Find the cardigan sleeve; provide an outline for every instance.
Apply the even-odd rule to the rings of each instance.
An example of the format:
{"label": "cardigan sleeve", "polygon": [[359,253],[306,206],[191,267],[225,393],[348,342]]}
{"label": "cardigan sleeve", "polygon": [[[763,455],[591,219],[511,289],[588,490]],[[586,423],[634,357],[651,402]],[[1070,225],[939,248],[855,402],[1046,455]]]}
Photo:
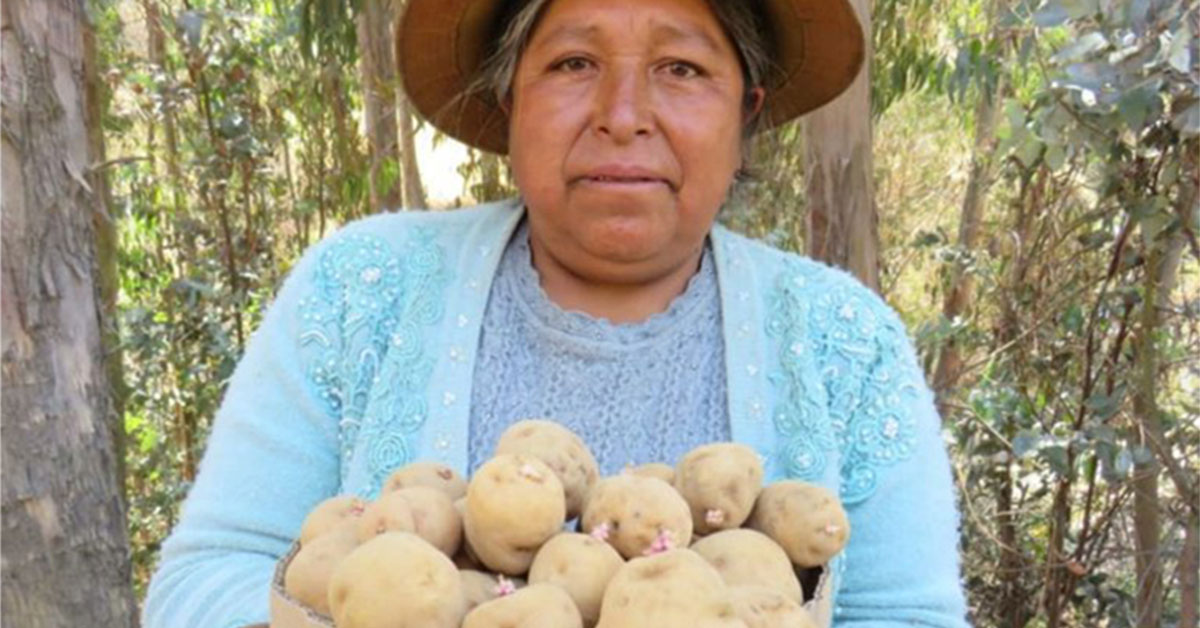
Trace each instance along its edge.
{"label": "cardigan sleeve", "polygon": [[163,545],[158,566],[144,602],[142,624],[147,628],[227,628],[269,621],[269,585],[275,563],[287,551],[310,507],[337,492],[339,481],[339,451],[337,418],[306,376],[300,350],[301,300],[312,291],[317,254],[311,250],[296,266],[265,315],[234,373],[216,418],[196,479],[183,505],[181,518]]}
{"label": "cardigan sleeve", "polygon": [[868,448],[872,455],[883,455],[887,463],[842,469],[843,481],[852,487],[865,478],[855,476],[856,471],[866,472],[873,487],[868,496],[846,505],[852,533],[845,552],[842,582],[835,598],[834,621],[835,628],[893,628],[920,626],[943,628],[962,628],[968,625],[960,573],[958,542],[958,515],[950,464],[940,433],[940,421],[929,390],[900,320],[879,301],[884,324],[876,334],[874,355],[861,382],[849,425],[861,433],[876,432],[877,443],[890,439],[904,444],[895,450],[880,446]]}

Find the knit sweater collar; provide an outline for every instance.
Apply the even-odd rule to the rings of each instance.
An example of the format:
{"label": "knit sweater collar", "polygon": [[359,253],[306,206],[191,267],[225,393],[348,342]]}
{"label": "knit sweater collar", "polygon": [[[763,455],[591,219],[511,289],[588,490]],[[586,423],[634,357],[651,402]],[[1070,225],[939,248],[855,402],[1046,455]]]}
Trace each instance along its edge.
{"label": "knit sweater collar", "polygon": [[521,304],[536,324],[579,339],[620,344],[634,344],[661,338],[692,323],[705,305],[720,307],[716,301],[718,292],[717,280],[710,242],[706,239],[699,269],[689,280],[683,292],[672,300],[667,309],[640,322],[617,323],[576,310],[565,310],[551,300],[541,285],[540,278],[532,262],[528,222],[524,219],[507,244],[497,273],[495,290],[512,298]]}

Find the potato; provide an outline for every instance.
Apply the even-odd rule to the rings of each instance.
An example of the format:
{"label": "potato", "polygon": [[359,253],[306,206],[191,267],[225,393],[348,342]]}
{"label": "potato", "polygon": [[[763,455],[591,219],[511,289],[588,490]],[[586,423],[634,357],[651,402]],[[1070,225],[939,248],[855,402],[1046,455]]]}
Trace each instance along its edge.
{"label": "potato", "polygon": [[391,494],[403,495],[410,505],[414,523],[414,532],[436,547],[448,556],[453,556],[457,553],[462,541],[462,519],[451,499],[442,491],[431,487],[416,486],[397,490]]}
{"label": "potato", "polygon": [[380,534],[391,531],[414,532],[416,527],[413,510],[413,503],[403,495],[393,492],[383,494],[376,500],[368,504],[363,513],[356,521],[356,530],[359,542],[363,543]]}
{"label": "potato", "polygon": [[731,587],[753,585],[773,588],[798,603],[803,603],[802,587],[787,554],[774,540],[762,533],[751,529],[736,529],[718,532],[697,541],[689,548],[716,568],[727,585]]}
{"label": "potato", "polygon": [[738,528],[746,521],[761,490],[764,471],[758,454],[747,446],[735,443],[714,443],[695,448],[682,458],[676,468],[674,486],[689,504],[697,534],[704,535],[721,530]]}
{"label": "potato", "polygon": [[582,528],[584,532],[607,540],[624,558],[629,559],[675,547],[685,547],[691,540],[693,528],[692,518],[688,505],[673,487],[658,479],[623,474],[602,479],[594,488],[582,518]]}
{"label": "potato", "polygon": [[737,615],[727,588],[714,568],[692,551],[685,549],[677,549],[647,557],[633,559],[624,565],[611,580],[603,598],[600,620],[595,628],[745,628],[745,624]]}
{"label": "potato", "polygon": [[527,587],[505,596],[494,599],[475,608],[465,618],[461,628],[583,628],[579,612],[566,592],[556,586],[548,584],[532,584]]}
{"label": "potato", "polygon": [[544,544],[536,555],[530,568],[528,579],[531,584],[547,583],[558,586],[568,593],[581,615],[583,626],[590,628],[598,621],[603,594],[610,580],[625,562],[614,548],[607,543],[585,534],[565,532],[557,535]]}
{"label": "potato", "polygon": [[302,525],[298,540],[301,545],[330,530],[347,518],[358,517],[362,515],[367,505],[366,501],[358,497],[350,495],[340,495],[324,500],[312,509],[306,517]]}
{"label": "potato", "polygon": [[467,484],[460,475],[447,465],[434,462],[415,462],[393,472],[384,483],[381,493],[389,492],[405,488],[424,487],[436,489],[446,494],[452,502],[465,496]]}
{"label": "potato", "polygon": [[495,455],[508,454],[524,454],[538,458],[552,469],[562,483],[565,491],[567,518],[573,519],[582,513],[587,496],[599,477],[598,466],[592,454],[579,436],[556,422],[537,419],[518,421],[508,428],[500,437],[495,448]]}
{"label": "potato", "polygon": [[843,548],[848,539],[850,531],[846,514],[837,498],[824,488],[800,481],[788,480],[774,483],[764,488],[747,523],[748,527],[762,531],[777,542],[785,551],[792,562],[800,567],[812,567],[823,565]]}
{"label": "potato", "polygon": [[334,621],[339,628],[459,628],[466,611],[466,603],[460,574],[448,557],[415,534],[403,532],[386,532],[360,545],[337,566],[330,583],[329,603]]}
{"label": "potato", "polygon": [[493,458],[479,468],[468,486],[464,529],[471,548],[489,570],[510,575],[521,575],[528,571],[534,555],[541,545],[561,530],[565,521],[565,498],[561,482],[551,469],[537,457],[521,454],[502,454]]}
{"label": "potato", "polygon": [[327,616],[331,615],[328,600],[329,583],[338,564],[358,546],[354,522],[344,520],[341,524],[301,545],[299,550],[292,559],[285,573],[284,584],[287,595],[303,605]]}
{"label": "potato", "polygon": [[462,579],[468,612],[481,604],[491,600],[511,593],[525,586],[525,581],[518,578],[510,579],[476,570],[459,568],[459,572]]}
{"label": "potato", "polygon": [[730,589],[735,610],[749,628],[818,628],[810,614],[798,602],[774,588],[758,586],[735,586]]}
{"label": "potato", "polygon": [[675,481],[675,469],[669,465],[662,463],[649,463],[627,468],[624,472],[637,476],[644,477],[653,477],[664,481],[669,484],[674,485]]}
{"label": "potato", "polygon": [[466,505],[466,500],[465,496],[453,502],[455,509],[464,525],[464,531],[462,541],[458,552],[452,558],[455,563],[460,569],[479,571],[487,570],[479,560],[470,543],[465,533]]}

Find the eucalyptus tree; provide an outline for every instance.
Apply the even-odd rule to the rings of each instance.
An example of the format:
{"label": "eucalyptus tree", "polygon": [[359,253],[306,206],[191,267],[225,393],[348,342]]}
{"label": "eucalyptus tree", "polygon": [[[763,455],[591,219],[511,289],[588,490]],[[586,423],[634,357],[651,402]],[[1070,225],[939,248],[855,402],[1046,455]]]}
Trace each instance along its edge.
{"label": "eucalyptus tree", "polygon": [[[1052,0],[1039,7],[1015,3],[1009,29],[1017,72],[1005,74],[1012,86],[1003,103],[994,163],[1002,182],[992,192],[1003,212],[992,219],[1003,236],[992,235],[985,250],[957,251],[974,256],[970,271],[980,279],[979,308],[962,326],[963,369],[956,375],[960,391],[945,391],[961,409],[951,426],[959,441],[965,486],[996,485],[995,501],[974,500],[967,513],[993,512],[995,524],[970,515],[964,530],[968,543],[968,573],[982,620],[1018,627],[1035,615],[1048,626],[1195,624],[1197,555],[1197,415],[1186,387],[1190,361],[1177,357],[1198,351],[1181,329],[1196,322],[1195,293],[1182,289],[1180,268],[1200,260],[1196,237],[1200,103],[1197,84],[1197,8],[1185,2],[1084,2]],[[989,551],[1012,557],[997,574]],[[1019,577],[1017,595],[1000,585]],[[989,597],[992,585],[1008,592]]]}
{"label": "eucalyptus tree", "polygon": [[96,222],[109,219],[104,190],[104,150],[98,130],[95,52],[85,5],[78,0],[35,2],[12,0],[3,4],[3,271],[3,516],[2,623],[33,628],[59,626],[134,626],[136,609],[130,585],[129,545],[125,533],[125,503],[121,490],[118,418],[106,372]]}

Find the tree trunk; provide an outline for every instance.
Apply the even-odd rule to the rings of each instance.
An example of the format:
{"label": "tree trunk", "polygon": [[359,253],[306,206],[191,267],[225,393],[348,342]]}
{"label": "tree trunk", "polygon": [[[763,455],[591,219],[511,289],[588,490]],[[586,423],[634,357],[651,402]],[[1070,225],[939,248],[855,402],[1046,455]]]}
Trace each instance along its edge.
{"label": "tree trunk", "polygon": [[1181,586],[1179,628],[1198,628],[1197,598],[1200,593],[1200,520],[1194,517],[1188,517],[1186,521],[1184,541],[1178,564],[1179,580]]}
{"label": "tree trunk", "polygon": [[[996,616],[1000,626],[1008,628],[1023,628],[1034,604],[1030,598],[1036,589],[1027,576],[1027,560],[1020,550],[1018,530],[1017,505],[1013,503],[1013,484],[1014,462],[1008,459],[1001,473],[1001,495],[1005,498],[998,501],[996,524],[1001,544],[1001,584],[1002,596]],[[1044,169],[1025,173],[1020,180],[1018,197],[1012,203],[1011,250],[1006,253],[1008,273],[1004,288],[1004,293],[1015,294],[1017,287],[1025,283],[1035,251],[1030,249],[1031,235],[1042,212],[1043,190],[1047,175]],[[996,329],[993,349],[1011,345],[1023,330],[1022,307],[1012,299],[1004,299],[1001,305],[1000,319]],[[1048,567],[1046,580],[1046,606],[1056,608],[1057,598],[1049,593],[1056,572]],[[1007,420],[1003,428],[1003,436],[1011,442],[1017,429],[1015,420]],[[1014,353],[1014,372],[1024,372],[1022,353]]]}
{"label": "tree trunk", "polygon": [[[321,157],[319,177],[321,191],[319,213],[319,233],[322,238],[326,228],[326,217],[348,220],[364,213],[360,204],[350,204],[348,200],[339,198],[342,188],[342,182],[349,176],[362,171],[362,155],[359,150],[360,142],[347,95],[348,87],[342,75],[342,65],[334,59],[330,59],[321,69],[322,94],[328,104],[332,120],[332,139],[329,157],[333,163],[332,174],[329,169],[324,148],[319,151]],[[326,136],[324,127],[318,136]],[[332,212],[335,207],[338,211]]]}
{"label": "tree trunk", "polygon": [[[997,116],[1002,95],[1002,79],[991,89],[980,88],[976,108],[972,165],[962,206],[958,245],[961,255],[968,255],[976,251],[991,178]],[[961,374],[962,356],[957,340],[951,337],[941,348],[933,378],[933,388],[937,395],[941,416],[948,416],[944,404],[948,393],[954,388]],[[942,317],[948,321],[953,321],[969,310],[973,294],[974,276],[961,262],[952,267],[950,280],[943,306]]]}
{"label": "tree trunk", "polygon": [[[127,499],[125,463],[124,408],[129,393],[125,383],[118,320],[118,300],[120,285],[118,262],[119,239],[115,221],[110,210],[114,205],[105,170],[97,170],[88,179],[96,193],[94,199],[98,210],[93,213],[93,221],[96,232],[97,280],[99,287],[101,310],[100,316],[106,376],[112,395],[111,415],[109,425],[113,438],[117,478],[122,498]],[[99,58],[94,31],[86,27],[83,31],[86,128],[88,132],[88,148],[94,164],[103,164],[106,160],[102,121],[107,99],[96,63]]]}
{"label": "tree trunk", "polygon": [[874,203],[872,179],[872,123],[870,106],[869,61],[871,57],[871,37],[870,2],[866,0],[850,0],[864,26],[867,61],[849,89],[832,102],[805,117],[803,121],[808,203],[807,226],[807,250],[811,257],[845,268],[874,290],[879,291],[878,217]]}
{"label": "tree trunk", "polygon": [[[1162,563],[1159,540],[1161,535],[1159,484],[1160,465],[1156,456],[1147,456],[1135,462],[1132,482],[1134,490],[1134,510],[1133,514],[1137,583],[1136,607],[1138,628],[1160,628],[1162,587]],[[1149,251],[1146,270],[1146,298],[1143,304],[1140,329],[1134,340],[1135,377],[1136,387],[1132,398],[1135,422],[1131,441],[1148,449],[1152,447],[1151,439],[1162,432],[1157,403],[1157,381],[1158,360],[1155,336],[1158,330],[1162,287],[1156,270],[1161,264],[1162,254],[1153,242],[1148,242]]]}
{"label": "tree trunk", "polygon": [[364,0],[357,18],[357,27],[365,116],[365,123],[370,151],[369,183],[371,211],[394,210],[400,206],[402,199],[397,121],[396,78],[392,29],[392,13],[390,0]]}
{"label": "tree trunk", "polygon": [[[1184,542],[1178,564],[1179,580],[1181,586],[1179,628],[1200,628],[1200,498],[1197,494],[1200,476],[1193,466],[1189,475],[1184,475],[1181,465],[1170,463],[1170,448],[1164,447],[1160,453],[1167,461],[1177,491],[1184,500]],[[1194,176],[1183,188],[1187,193],[1181,194],[1177,205],[1183,228],[1194,234],[1193,214],[1188,210],[1195,204],[1198,185],[1195,150],[1184,150],[1184,154],[1190,156],[1190,161],[1183,162]],[[1176,234],[1179,255],[1168,255],[1168,261],[1182,255],[1185,237],[1181,234]],[[1174,285],[1176,277],[1172,276],[1164,284]]]}
{"label": "tree trunk", "polygon": [[89,165],[98,161],[89,140],[86,73],[95,69],[83,63],[89,26],[80,0],[7,0],[3,5],[3,205],[2,300],[3,352],[2,447],[3,453],[2,624],[27,628],[74,626],[134,626],[136,609],[131,590],[129,552],[113,437],[111,392],[105,374],[99,289],[96,284],[96,238],[93,217],[103,199],[86,177]]}
{"label": "tree trunk", "polygon": [[402,148],[403,203],[406,208],[427,208],[427,201],[421,179],[415,144],[415,129],[411,109],[403,95],[402,90],[397,90],[399,119]]}
{"label": "tree trunk", "polygon": [[1001,613],[999,626],[1006,628],[1023,628],[1027,620],[1026,606],[1028,597],[1023,583],[1024,567],[1024,560],[1020,551],[1016,520],[1016,508],[1014,502],[1013,462],[1007,461],[997,468],[997,510],[996,514],[1001,557],[1000,564],[1001,597],[999,607]]}
{"label": "tree trunk", "polygon": [[[1189,508],[1195,508],[1194,486],[1179,467],[1167,442],[1158,404],[1159,372],[1159,351],[1157,340],[1163,322],[1161,317],[1171,306],[1170,297],[1175,287],[1184,247],[1184,235],[1176,232],[1164,242],[1155,242],[1147,236],[1145,292],[1139,330],[1133,344],[1136,389],[1133,394],[1134,428],[1131,441],[1154,454],[1136,461],[1134,468],[1134,531],[1138,584],[1136,601],[1138,628],[1156,628],[1161,624],[1163,597],[1163,568],[1160,541],[1162,530],[1160,515],[1163,508],[1159,491],[1159,476],[1165,465]],[[1185,182],[1177,201],[1182,217],[1194,207],[1196,188]],[[1181,564],[1194,559],[1185,542],[1185,554],[1180,557]],[[1192,623],[1195,615],[1195,591],[1190,594]],[[1180,604],[1188,604],[1186,588]],[[1195,523],[1195,517],[1187,517],[1186,525]],[[1194,585],[1195,573],[1188,576]]]}

